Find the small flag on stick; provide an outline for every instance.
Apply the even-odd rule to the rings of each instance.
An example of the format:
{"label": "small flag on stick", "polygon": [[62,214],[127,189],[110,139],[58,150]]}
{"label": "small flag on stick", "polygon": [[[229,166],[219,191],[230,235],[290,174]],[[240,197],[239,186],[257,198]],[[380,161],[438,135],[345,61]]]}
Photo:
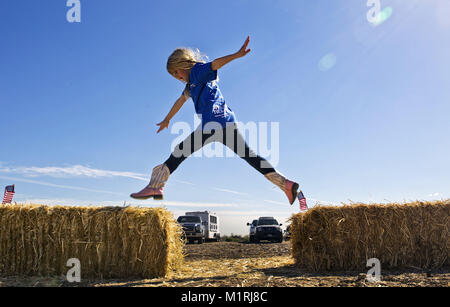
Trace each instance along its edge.
{"label": "small flag on stick", "polygon": [[3,200],[2,204],[12,203],[11,202],[15,193],[14,189],[14,185],[10,185],[5,187],[5,191]]}
{"label": "small flag on stick", "polygon": [[302,191],[301,190],[298,194],[298,197],[300,205],[300,211],[302,211],[302,212],[307,210],[308,209],[306,199]]}

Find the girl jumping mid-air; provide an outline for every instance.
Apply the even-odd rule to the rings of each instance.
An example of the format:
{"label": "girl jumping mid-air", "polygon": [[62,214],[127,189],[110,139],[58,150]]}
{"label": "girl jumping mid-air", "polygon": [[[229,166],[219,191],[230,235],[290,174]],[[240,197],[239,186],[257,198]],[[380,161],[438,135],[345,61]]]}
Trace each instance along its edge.
{"label": "girl jumping mid-air", "polygon": [[211,62],[205,62],[200,54],[190,49],[182,48],[176,49],[170,56],[167,63],[167,70],[172,76],[186,84],[185,89],[163,121],[156,125],[160,127],[157,133],[168,127],[171,119],[191,96],[194,103],[196,113],[201,119],[201,125],[189,136],[182,142],[176,146],[174,151],[164,163],[155,167],[152,173],[149,185],[139,192],[131,194],[131,198],[142,199],[154,198],[159,200],[163,198],[163,189],[169,177],[186,158],[207,144],[214,142],[220,142],[228,147],[279,188],[286,194],[291,205],[298,196],[301,210],[306,209],[306,200],[299,188],[299,184],[289,180],[271,166],[268,161],[253,152],[248,146],[244,138],[237,129],[235,115],[226,103],[217,84],[217,70],[232,61],[245,56],[251,51],[247,47],[251,38],[248,37],[240,50],[233,54],[219,58]]}

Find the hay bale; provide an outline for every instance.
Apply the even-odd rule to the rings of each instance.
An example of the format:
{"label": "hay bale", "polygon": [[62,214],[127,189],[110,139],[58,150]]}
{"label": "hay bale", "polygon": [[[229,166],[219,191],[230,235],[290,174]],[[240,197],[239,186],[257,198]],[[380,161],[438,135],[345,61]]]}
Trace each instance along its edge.
{"label": "hay bale", "polygon": [[449,256],[450,200],[434,202],[417,202],[401,204],[359,204],[345,205],[341,207],[323,206],[317,206],[304,213],[296,214],[291,217],[291,234],[292,254],[298,266],[314,271],[337,270],[352,270],[367,271],[366,264],[369,258],[379,258],[382,268],[440,268],[449,265]]}
{"label": "hay bale", "polygon": [[16,204],[12,205],[0,206],[0,275],[56,276],[65,275],[70,268],[66,266],[68,259],[79,258],[81,266],[81,278],[128,278],[133,277],[146,278],[161,277],[180,266],[183,256],[183,242],[180,235],[182,230],[173,218],[172,214],[162,208],[106,207],[71,207]]}

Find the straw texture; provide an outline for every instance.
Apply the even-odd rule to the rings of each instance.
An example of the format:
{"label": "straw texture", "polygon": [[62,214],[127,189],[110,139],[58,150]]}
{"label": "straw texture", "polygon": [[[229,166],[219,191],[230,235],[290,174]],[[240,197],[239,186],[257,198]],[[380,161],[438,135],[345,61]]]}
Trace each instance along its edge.
{"label": "straw texture", "polygon": [[123,278],[134,277],[151,278],[164,276],[181,265],[183,257],[183,242],[180,235],[182,230],[173,218],[172,214],[162,208],[104,207],[71,207],[16,204],[12,205],[0,206],[0,274],[4,276],[11,275],[31,275],[48,276],[65,275],[70,268],[66,266],[68,258],[79,258],[81,266],[81,278]]}
{"label": "straw texture", "polygon": [[446,201],[381,204],[359,204],[345,205],[341,207],[323,206],[317,206],[304,213],[295,214],[291,217],[292,247],[292,254],[297,265],[313,271],[340,270],[367,270],[366,265],[368,258],[379,258],[382,268],[439,268],[450,265],[449,257],[450,245],[449,238],[450,220],[450,199]]}

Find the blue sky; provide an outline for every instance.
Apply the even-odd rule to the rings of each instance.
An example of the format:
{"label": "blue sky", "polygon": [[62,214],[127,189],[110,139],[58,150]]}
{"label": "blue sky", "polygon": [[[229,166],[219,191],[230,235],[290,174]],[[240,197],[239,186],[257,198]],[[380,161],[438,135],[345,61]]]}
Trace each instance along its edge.
{"label": "blue sky", "polygon": [[[69,23],[66,19],[66,0],[5,0],[0,2],[0,99],[2,142],[0,153],[0,186],[16,184],[15,201],[51,204],[96,205],[116,205],[165,206],[177,216],[188,210],[211,210],[220,213],[223,233],[246,233],[245,223],[262,215],[272,215],[284,222],[293,213],[298,212],[298,203],[290,208],[283,194],[262,176],[238,158],[191,158],[185,161],[171,177],[166,187],[164,201],[134,201],[127,196],[145,186],[152,168],[169,157],[171,143],[178,136],[167,130],[157,135],[157,123],[163,119],[185,86],[171,76],[165,70],[167,58],[176,47],[185,46],[197,48],[213,59],[237,51],[248,34],[251,38],[249,55],[226,66],[219,73],[221,91],[240,122],[279,122],[279,161],[277,168],[288,177],[298,181],[312,205],[347,202],[378,202],[439,199],[450,197],[450,90],[450,3],[445,0],[380,0],[381,6],[388,18],[376,27],[368,22],[366,0],[342,1],[315,0],[252,1],[248,0],[220,2],[203,1],[81,0],[81,23]],[[193,127],[194,109],[190,99],[172,121],[187,122]]]}

